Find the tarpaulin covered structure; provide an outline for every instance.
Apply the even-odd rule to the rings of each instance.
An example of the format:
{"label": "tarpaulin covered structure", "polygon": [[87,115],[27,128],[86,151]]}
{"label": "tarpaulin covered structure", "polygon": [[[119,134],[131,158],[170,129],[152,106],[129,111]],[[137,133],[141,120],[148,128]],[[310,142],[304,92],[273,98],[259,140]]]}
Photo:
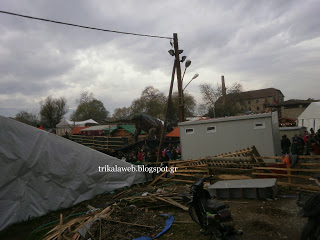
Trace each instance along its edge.
{"label": "tarpaulin covered structure", "polygon": [[64,118],[56,125],[57,131],[57,135],[63,136],[62,135],[66,134],[67,131],[69,135],[70,133],[74,127],[81,127],[98,125],[99,124],[95,121],[91,119],[83,121],[77,122],[72,121],[65,118]]}
{"label": "tarpaulin covered structure", "polygon": [[132,165],[107,155],[61,137],[5,117],[0,116],[0,223],[0,231],[12,223],[28,219],[28,217],[44,215],[49,211],[68,207],[95,196],[116,189],[145,181],[145,173],[141,172],[126,171],[120,172],[99,172],[99,166],[122,167],[132,167]]}
{"label": "tarpaulin covered structure", "polygon": [[298,118],[298,126],[302,126],[307,128],[307,129],[309,132],[312,127],[316,132],[319,128],[320,130],[320,102],[313,102],[304,110]]}

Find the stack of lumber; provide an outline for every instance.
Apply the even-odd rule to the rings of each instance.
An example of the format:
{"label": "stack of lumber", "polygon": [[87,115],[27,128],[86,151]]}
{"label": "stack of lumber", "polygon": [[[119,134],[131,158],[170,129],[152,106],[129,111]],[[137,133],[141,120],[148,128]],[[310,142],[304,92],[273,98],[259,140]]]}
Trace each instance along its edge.
{"label": "stack of lumber", "polygon": [[252,169],[252,167],[257,167],[263,165],[263,160],[259,159],[260,155],[255,146],[252,146],[252,147],[236,151],[233,153],[225,153],[214,157],[210,157],[206,158],[208,164],[210,168],[231,169],[231,170],[235,168],[244,169]]}
{"label": "stack of lumber", "polygon": [[231,152],[217,155],[216,157],[240,157],[253,156],[260,157],[260,155],[258,151],[255,146],[251,146],[251,147],[236,151],[232,153]]}
{"label": "stack of lumber", "polygon": [[278,178],[278,184],[281,185],[300,189],[302,190],[319,191],[320,188],[314,184],[314,176],[320,176],[320,155],[309,156],[311,155],[306,155],[304,156],[298,156],[298,162],[292,167],[288,167],[284,165],[282,161],[282,157],[278,156],[266,157],[259,157],[259,159],[271,159],[278,160],[278,162],[270,163],[266,163],[265,166],[253,167],[252,175],[262,178],[274,177]]}
{"label": "stack of lumber", "polygon": [[192,183],[199,178],[204,176],[208,176],[209,174],[208,164],[207,164],[205,159],[199,159],[197,160],[173,161],[169,161],[169,166],[171,167],[167,169],[169,170],[164,172],[154,179],[154,181],[149,185],[153,185],[156,183],[162,183],[168,181],[179,182]]}
{"label": "stack of lumber", "polygon": [[204,159],[187,160],[179,161],[168,161],[170,167],[175,167],[176,169],[175,173],[170,173],[170,171],[164,172],[153,181],[150,185],[157,183],[162,183],[166,181],[183,182],[188,183],[192,183],[196,180],[202,177],[208,176],[212,170],[217,169],[230,169],[232,170],[239,169],[252,171],[252,167],[264,166],[263,160],[256,158],[260,156],[254,145],[252,147],[240,150],[233,153],[229,153],[221,154],[217,156],[213,157],[208,157]]}

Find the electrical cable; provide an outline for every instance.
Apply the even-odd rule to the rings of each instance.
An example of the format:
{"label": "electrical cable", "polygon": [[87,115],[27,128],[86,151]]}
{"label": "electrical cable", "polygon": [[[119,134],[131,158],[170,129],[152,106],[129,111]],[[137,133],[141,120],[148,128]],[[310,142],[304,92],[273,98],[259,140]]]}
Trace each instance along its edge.
{"label": "electrical cable", "polygon": [[36,20],[44,21],[59,24],[66,25],[76,27],[89,29],[93,30],[109,32],[121,34],[132,35],[144,37],[156,38],[169,39],[174,39],[170,37],[159,36],[155,35],[141,34],[137,33],[125,32],[113,30],[104,29],[86,26],[75,24],[58,21],[41,18],[24,15],[11,12],[5,11],[0,10],[0,13],[12,15],[22,17],[31,19]]}

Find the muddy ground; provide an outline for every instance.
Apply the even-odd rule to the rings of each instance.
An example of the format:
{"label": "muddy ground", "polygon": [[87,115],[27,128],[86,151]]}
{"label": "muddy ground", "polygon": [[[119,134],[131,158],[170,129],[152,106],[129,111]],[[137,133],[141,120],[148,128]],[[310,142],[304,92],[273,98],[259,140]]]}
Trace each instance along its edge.
{"label": "muddy ground", "polygon": [[[296,204],[297,191],[282,187],[280,187],[277,198],[273,200],[269,199],[260,200],[254,199],[224,200],[229,204],[237,229],[242,229],[244,233],[240,239],[254,240],[287,239],[293,240],[299,239],[300,231],[306,220],[296,217],[299,210]],[[144,227],[112,222],[105,220],[100,223],[95,223],[91,228],[91,232],[97,240],[102,230],[102,239],[130,239],[141,236],[153,236],[159,232],[164,226],[166,218],[160,216],[161,213],[171,213],[175,218],[175,222],[169,231],[158,239],[207,239],[209,238],[200,234],[200,227],[192,221],[187,212],[181,209],[171,205],[157,207],[158,203],[154,203],[154,206],[144,206],[138,203],[127,205],[119,205],[111,215],[112,220],[149,226],[154,228]],[[109,193],[97,196],[90,200],[80,203],[73,207],[53,212],[39,218],[32,219],[22,223],[13,225],[0,233],[0,239],[41,239],[44,234],[57,224],[57,222],[44,227],[36,231],[33,230],[58,219],[61,212],[65,216],[80,212],[87,211],[87,204],[96,207],[102,207],[115,200],[134,195],[157,190],[157,188],[151,188],[146,185],[139,186],[134,186],[129,189],[123,189],[111,194]],[[187,192],[190,185],[182,184],[172,184],[164,189],[180,192]],[[91,236],[87,235],[86,240]]]}

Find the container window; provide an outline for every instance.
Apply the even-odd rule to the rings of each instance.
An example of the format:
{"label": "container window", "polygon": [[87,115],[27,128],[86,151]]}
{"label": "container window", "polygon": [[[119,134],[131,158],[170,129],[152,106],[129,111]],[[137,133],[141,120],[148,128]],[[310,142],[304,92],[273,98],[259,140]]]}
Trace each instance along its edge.
{"label": "container window", "polygon": [[192,128],[187,128],[186,130],[185,128],[185,133],[188,134],[194,134],[194,129]]}
{"label": "container window", "polygon": [[207,129],[207,133],[212,133],[216,132],[216,126],[208,126]]}
{"label": "container window", "polygon": [[254,122],[253,126],[254,124],[254,129],[264,129],[265,127],[265,122]]}

